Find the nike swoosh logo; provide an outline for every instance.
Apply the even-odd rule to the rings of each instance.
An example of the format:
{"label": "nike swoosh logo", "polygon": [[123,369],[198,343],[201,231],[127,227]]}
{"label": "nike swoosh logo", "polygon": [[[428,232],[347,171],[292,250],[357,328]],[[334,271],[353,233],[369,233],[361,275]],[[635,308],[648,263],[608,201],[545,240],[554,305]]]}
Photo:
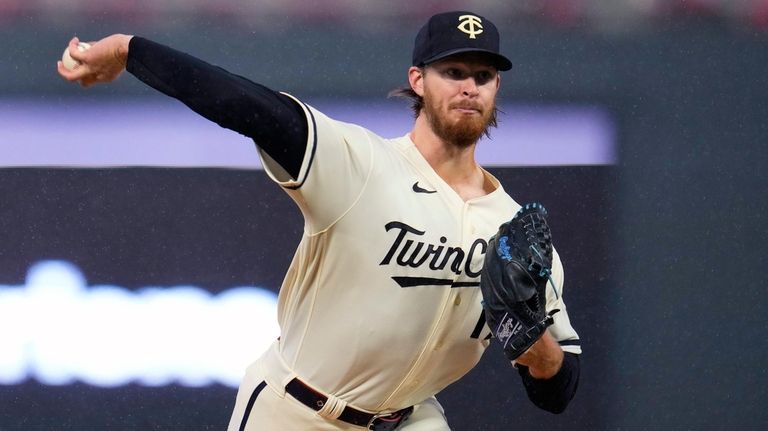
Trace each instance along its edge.
{"label": "nike swoosh logo", "polygon": [[427,194],[436,193],[436,190],[428,190],[423,188],[418,185],[418,180],[417,182],[413,184],[412,188],[414,192],[419,193],[425,193]]}

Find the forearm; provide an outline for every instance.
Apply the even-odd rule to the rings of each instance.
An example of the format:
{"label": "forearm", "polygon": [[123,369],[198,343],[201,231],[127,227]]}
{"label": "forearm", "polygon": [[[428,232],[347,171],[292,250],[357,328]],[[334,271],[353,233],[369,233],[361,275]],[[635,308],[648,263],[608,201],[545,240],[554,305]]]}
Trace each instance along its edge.
{"label": "forearm", "polygon": [[115,35],[115,56],[129,72],[148,85],[164,94],[177,99],[199,114],[223,127],[233,130],[252,139],[290,174],[296,177],[301,167],[307,140],[307,126],[302,109],[290,98],[182,52],[137,36]]}
{"label": "forearm", "polygon": [[223,127],[231,129],[251,138],[294,178],[298,175],[306,146],[307,138],[307,124],[301,107],[292,99],[268,88],[184,53],[140,37],[134,37],[130,41],[127,59],[127,71],[157,90],[182,102],[196,112]]}
{"label": "forearm", "polygon": [[[253,82],[185,53],[141,37],[135,36],[130,41],[126,66],[127,71],[151,87],[190,106],[195,111],[215,121],[231,123],[241,130],[256,124],[255,119],[242,118],[243,108],[251,108],[250,112],[261,110],[264,101],[285,105],[287,101],[269,88]],[[235,112],[225,112],[224,108],[238,108]]]}
{"label": "forearm", "polygon": [[57,64],[58,73],[66,80],[79,83],[84,87],[115,81],[125,69],[150,86],[167,95],[178,99],[199,114],[224,127],[231,129],[251,138],[276,162],[294,178],[298,176],[304,156],[308,139],[308,126],[302,107],[290,97],[281,94],[184,53],[139,37],[121,34],[115,34],[91,43],[91,48],[80,52],[78,45],[79,39],[75,37],[69,41],[68,52],[78,66],[68,69],[60,60]]}
{"label": "forearm", "polygon": [[529,398],[536,406],[553,413],[559,413],[565,410],[577,389],[580,372],[579,355],[563,352],[559,344],[549,332],[545,332],[543,336],[525,353],[516,360],[517,367]]}
{"label": "forearm", "polygon": [[560,413],[564,411],[574,396],[578,387],[580,372],[580,362],[579,355],[571,353],[564,353],[560,367],[555,374],[548,378],[544,379],[539,379],[532,377],[527,367],[518,364],[518,371],[521,377],[529,398],[534,404],[540,408],[553,413]]}

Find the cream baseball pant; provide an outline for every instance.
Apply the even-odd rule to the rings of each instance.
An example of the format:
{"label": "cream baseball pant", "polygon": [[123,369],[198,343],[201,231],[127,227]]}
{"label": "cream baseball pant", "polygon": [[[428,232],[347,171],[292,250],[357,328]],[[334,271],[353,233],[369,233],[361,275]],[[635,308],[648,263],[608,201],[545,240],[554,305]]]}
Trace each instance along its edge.
{"label": "cream baseball pant", "polygon": [[[274,361],[270,356],[276,355],[276,345],[273,345],[268,352],[248,368],[239,388],[233,413],[227,431],[360,431],[366,429],[339,420],[323,417],[315,411],[301,403],[285,392],[285,383],[296,376],[290,374],[279,379],[275,376],[274,367],[267,367]],[[398,431],[450,431],[442,407],[433,396],[414,406],[414,411],[409,418],[400,425]]]}

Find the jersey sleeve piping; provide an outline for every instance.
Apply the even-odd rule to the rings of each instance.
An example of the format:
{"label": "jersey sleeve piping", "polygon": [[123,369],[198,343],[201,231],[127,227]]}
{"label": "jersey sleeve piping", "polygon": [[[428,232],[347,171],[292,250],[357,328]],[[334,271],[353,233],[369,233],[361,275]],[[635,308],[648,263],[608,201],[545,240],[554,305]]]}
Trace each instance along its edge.
{"label": "jersey sleeve piping", "polygon": [[283,188],[291,190],[296,190],[302,187],[308,176],[312,165],[314,161],[317,145],[317,130],[315,117],[310,108],[303,102],[291,95],[286,93],[280,93],[295,101],[302,108],[306,120],[308,129],[307,148],[297,178],[293,178],[262,149],[258,148],[264,168],[268,175]]}
{"label": "jersey sleeve piping", "polygon": [[309,143],[311,146],[309,158],[306,162],[306,167],[300,177],[300,178],[296,184],[286,185],[285,187],[292,190],[296,190],[301,187],[308,176],[314,160],[317,146],[317,130],[315,118],[313,114],[303,102],[299,102],[307,113],[312,132],[311,142]]}

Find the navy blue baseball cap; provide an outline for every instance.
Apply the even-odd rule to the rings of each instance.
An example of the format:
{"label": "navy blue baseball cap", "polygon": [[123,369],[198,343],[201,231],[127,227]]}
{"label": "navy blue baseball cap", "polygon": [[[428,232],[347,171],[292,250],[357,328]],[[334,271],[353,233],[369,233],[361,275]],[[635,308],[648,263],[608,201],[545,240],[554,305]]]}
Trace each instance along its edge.
{"label": "navy blue baseball cap", "polygon": [[499,34],[497,28],[492,22],[481,16],[470,12],[462,11],[455,11],[433,15],[420,30],[416,36],[413,54],[412,65],[421,67],[452,55],[468,52],[477,52],[487,54],[492,60],[499,71],[506,71],[512,69],[512,64],[510,60],[499,52]]}

